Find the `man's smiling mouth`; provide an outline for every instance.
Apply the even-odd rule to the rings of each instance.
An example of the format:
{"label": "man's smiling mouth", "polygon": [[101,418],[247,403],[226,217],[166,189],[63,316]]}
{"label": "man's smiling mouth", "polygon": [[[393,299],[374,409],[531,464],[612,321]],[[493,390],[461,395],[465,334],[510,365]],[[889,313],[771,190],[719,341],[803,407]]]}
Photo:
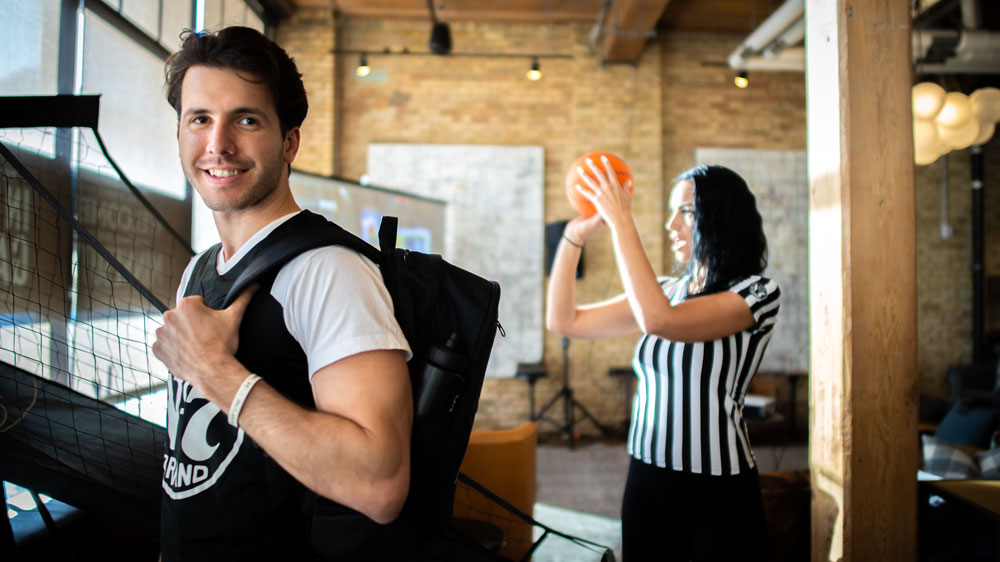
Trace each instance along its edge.
{"label": "man's smiling mouth", "polygon": [[244,173],[245,170],[229,169],[210,169],[205,171],[210,175],[214,177],[221,178],[226,178],[238,175],[239,174]]}

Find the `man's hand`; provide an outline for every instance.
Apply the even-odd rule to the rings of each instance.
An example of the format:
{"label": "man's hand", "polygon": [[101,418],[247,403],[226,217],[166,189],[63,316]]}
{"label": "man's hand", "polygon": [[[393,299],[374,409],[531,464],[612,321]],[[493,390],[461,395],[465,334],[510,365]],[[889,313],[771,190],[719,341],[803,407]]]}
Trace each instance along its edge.
{"label": "man's hand", "polygon": [[[227,309],[217,310],[210,308],[201,296],[184,297],[175,308],[164,313],[164,325],[156,330],[156,340],[152,347],[155,356],[163,362],[174,376],[191,383],[209,399],[225,407],[230,396],[221,395],[231,384],[213,379],[212,373],[230,372],[236,362],[235,355],[239,342],[239,327],[246,309],[258,287],[254,285],[245,290]],[[241,383],[242,377],[234,383]]]}

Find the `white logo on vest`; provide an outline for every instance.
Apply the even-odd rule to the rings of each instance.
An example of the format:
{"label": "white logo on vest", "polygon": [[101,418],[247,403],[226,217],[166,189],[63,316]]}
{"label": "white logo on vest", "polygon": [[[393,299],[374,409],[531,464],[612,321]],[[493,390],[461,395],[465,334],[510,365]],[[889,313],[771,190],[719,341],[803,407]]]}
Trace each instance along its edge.
{"label": "white logo on vest", "polygon": [[768,296],[768,291],[766,287],[763,283],[758,281],[752,284],[750,288],[751,291],[758,300],[762,300]]}
{"label": "white logo on vest", "polygon": [[164,457],[162,486],[168,495],[175,500],[193,496],[210,487],[221,477],[238,452],[244,437],[244,432],[229,425],[219,407],[209,401],[196,389],[188,383],[171,376],[168,385],[168,405],[167,420],[168,450]]}

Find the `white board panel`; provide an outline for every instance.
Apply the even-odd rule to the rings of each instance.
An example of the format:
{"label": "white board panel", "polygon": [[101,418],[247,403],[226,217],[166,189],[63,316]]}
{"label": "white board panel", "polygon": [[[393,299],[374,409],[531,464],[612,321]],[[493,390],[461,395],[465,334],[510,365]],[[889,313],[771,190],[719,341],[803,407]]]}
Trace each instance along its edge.
{"label": "white board panel", "polygon": [[761,365],[761,371],[809,370],[808,275],[808,245],[809,181],[805,151],[699,148],[695,152],[695,163],[699,165],[723,165],[735,171],[745,179],[756,198],[768,243],[769,261],[765,275],[777,281],[781,290],[781,310],[776,328]]}
{"label": "white board panel", "polygon": [[507,337],[497,337],[487,372],[487,376],[514,376],[517,362],[541,362],[543,350],[544,200],[544,149],[537,146],[370,144],[368,151],[367,173],[371,182],[386,187],[446,201],[444,258],[452,263],[486,278],[498,281],[501,287],[500,320]]}

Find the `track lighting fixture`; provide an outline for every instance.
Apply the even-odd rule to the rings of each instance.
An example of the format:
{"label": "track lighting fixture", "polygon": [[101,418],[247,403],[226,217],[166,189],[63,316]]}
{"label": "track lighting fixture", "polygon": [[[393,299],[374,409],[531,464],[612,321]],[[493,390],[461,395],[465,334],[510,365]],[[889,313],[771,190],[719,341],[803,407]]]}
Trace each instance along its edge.
{"label": "track lighting fixture", "polygon": [[356,75],[359,77],[364,77],[370,75],[371,69],[368,65],[366,55],[365,53],[361,53],[359,63],[356,69]]}
{"label": "track lighting fixture", "polygon": [[446,55],[450,53],[452,45],[450,30],[448,24],[437,20],[433,4],[433,0],[427,0],[428,9],[432,25],[431,35],[428,47],[431,53],[442,55]]}
{"label": "track lighting fixture", "polygon": [[747,71],[741,71],[734,79],[734,83],[737,88],[743,89],[748,87],[749,83],[748,75]]}
{"label": "track lighting fixture", "polygon": [[[531,60],[530,69],[523,75],[533,82],[541,79],[543,75],[540,66],[540,59],[572,59],[574,55],[553,53],[486,53],[464,52],[455,53],[447,52],[448,58],[458,59],[475,57],[476,58],[501,58]],[[329,51],[335,54],[355,56],[359,57],[355,72],[356,76],[362,78],[369,76],[371,71],[368,61],[368,55],[376,57],[403,56],[421,56],[438,57],[444,53],[429,51],[418,52],[412,51],[405,47],[394,50],[386,47],[381,50],[377,48],[368,48],[364,50],[346,49],[336,49]]]}
{"label": "track lighting fixture", "polygon": [[541,79],[542,75],[538,58],[534,56],[531,68],[526,74],[528,79],[534,81]]}
{"label": "track lighting fixture", "polygon": [[429,50],[433,53],[441,55],[445,55],[450,53],[452,45],[451,38],[450,29],[447,23],[441,22],[433,22],[429,44]]}

